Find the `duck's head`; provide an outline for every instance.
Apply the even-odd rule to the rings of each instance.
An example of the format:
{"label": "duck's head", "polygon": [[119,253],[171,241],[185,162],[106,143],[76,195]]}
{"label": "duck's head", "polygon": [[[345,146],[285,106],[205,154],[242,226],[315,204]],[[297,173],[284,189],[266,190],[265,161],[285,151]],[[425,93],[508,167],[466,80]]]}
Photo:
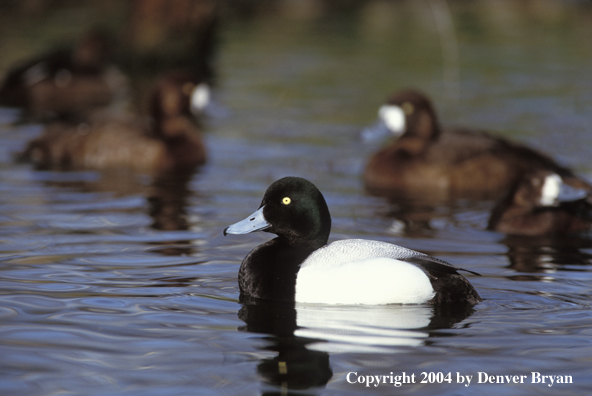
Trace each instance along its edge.
{"label": "duck's head", "polygon": [[555,207],[567,202],[571,202],[586,198],[589,194],[586,190],[573,187],[564,183],[563,179],[557,174],[549,171],[538,171],[526,175],[517,186],[514,191],[512,197],[512,205],[531,208],[540,207]]}
{"label": "duck's head", "polygon": [[111,55],[112,40],[109,34],[101,30],[95,29],[88,32],[75,48],[72,55],[74,64],[81,69],[97,70],[105,66]]}
{"label": "duck's head", "polygon": [[271,184],[265,193],[261,204],[258,210],[245,219],[226,228],[223,234],[244,234],[256,231],[264,231],[276,234],[293,245],[307,244],[317,248],[326,244],[328,239],[331,227],[331,217],[324,197],[314,184],[305,179],[297,177],[285,177]]}
{"label": "duck's head", "polygon": [[150,108],[151,114],[157,122],[167,118],[171,118],[179,116],[191,116],[198,117],[205,109],[210,101],[210,89],[207,83],[206,83],[192,73],[184,71],[173,71],[163,76],[158,82],[153,92],[151,99]]}
{"label": "duck's head", "polygon": [[439,132],[439,125],[434,107],[428,97],[424,94],[416,90],[411,89],[407,89],[398,92],[393,95],[379,108],[378,115],[378,122],[373,126],[364,130],[362,135],[365,140],[374,140],[379,137],[387,134],[398,138],[403,135],[410,135],[428,139],[436,136]]}

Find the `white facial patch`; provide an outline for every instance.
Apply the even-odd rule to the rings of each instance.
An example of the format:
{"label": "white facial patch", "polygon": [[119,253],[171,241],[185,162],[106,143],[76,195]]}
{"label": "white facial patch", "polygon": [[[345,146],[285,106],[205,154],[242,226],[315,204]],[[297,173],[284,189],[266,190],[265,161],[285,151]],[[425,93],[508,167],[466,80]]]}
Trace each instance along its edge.
{"label": "white facial patch", "polygon": [[201,83],[196,86],[191,94],[191,110],[194,114],[203,111],[210,102],[210,96],[211,96],[209,87],[206,83]]}
{"label": "white facial patch", "polygon": [[385,124],[392,133],[397,136],[401,135],[405,130],[405,114],[402,108],[398,106],[392,105],[384,105],[380,107],[378,114],[380,118]]}
{"label": "white facial patch", "polygon": [[543,186],[541,192],[541,197],[539,203],[543,206],[551,206],[555,205],[558,199],[562,184],[563,184],[562,180],[560,176],[556,174],[551,174],[545,178]]}

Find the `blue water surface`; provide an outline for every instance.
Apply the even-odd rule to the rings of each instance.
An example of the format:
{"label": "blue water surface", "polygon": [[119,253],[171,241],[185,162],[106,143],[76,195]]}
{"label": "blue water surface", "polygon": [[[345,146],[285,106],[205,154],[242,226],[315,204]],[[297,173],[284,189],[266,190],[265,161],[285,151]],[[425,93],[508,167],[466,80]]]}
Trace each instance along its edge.
{"label": "blue water surface", "polygon": [[[485,229],[492,202],[456,202],[411,211],[365,193],[360,177],[366,159],[380,144],[363,145],[358,133],[374,121],[378,106],[392,90],[413,85],[431,94],[443,123],[484,128],[545,151],[587,178],[592,177],[592,82],[590,78],[592,10],[586,2],[557,2],[551,13],[539,8],[486,1],[453,3],[367,1],[353,13],[304,14],[276,11],[222,24],[218,65],[221,77],[214,99],[223,111],[207,120],[205,136],[211,160],[188,180],[155,180],[147,176],[89,171],[42,171],[14,161],[13,154],[41,132],[40,124],[13,124],[14,111],[0,110],[0,394],[4,395],[236,395],[281,394],[340,395],[360,394],[489,395],[583,395],[592,390],[592,302],[592,239],[589,234],[552,240],[508,237]],[[431,254],[483,276],[466,275],[486,301],[468,310],[445,313],[428,306],[389,306],[383,307],[254,305],[240,303],[236,276],[241,260],[252,248],[272,237],[264,233],[223,237],[222,229],[255,211],[268,184],[286,175],[307,177],[323,191],[334,219],[331,239],[364,238],[388,241]],[[526,376],[522,383],[508,383],[506,376]],[[395,378],[405,372],[407,382],[395,388]],[[381,384],[369,384],[366,376],[383,376]]]}

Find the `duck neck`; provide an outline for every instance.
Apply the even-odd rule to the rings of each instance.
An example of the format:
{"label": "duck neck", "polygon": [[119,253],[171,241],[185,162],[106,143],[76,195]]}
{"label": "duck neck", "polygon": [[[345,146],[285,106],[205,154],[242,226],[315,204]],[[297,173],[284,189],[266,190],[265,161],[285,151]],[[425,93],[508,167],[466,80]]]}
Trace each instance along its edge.
{"label": "duck neck", "polygon": [[258,299],[280,301],[294,301],[295,293],[296,278],[301,264],[315,249],[310,246],[302,245],[293,245],[284,237],[279,236],[257,247],[246,256],[241,265],[238,278],[241,295],[253,297]]}
{"label": "duck neck", "polygon": [[412,131],[411,135],[425,140],[436,140],[439,136],[441,132],[439,124],[436,116],[432,109],[427,108],[420,111],[409,120],[408,130]]}
{"label": "duck neck", "polygon": [[297,227],[291,228],[278,233],[278,239],[282,240],[290,247],[298,249],[310,249],[311,252],[327,244],[331,228],[331,219],[328,210],[320,210],[316,215],[311,217],[313,221],[304,221]]}
{"label": "duck neck", "polygon": [[301,236],[297,237],[283,236],[277,236],[278,243],[284,244],[288,247],[294,249],[303,250],[307,250],[307,248],[311,252],[322,247],[326,245],[328,240],[328,235],[326,236],[319,236],[308,238],[304,238]]}
{"label": "duck neck", "polygon": [[194,123],[188,117],[182,116],[177,116],[164,119],[156,124],[154,131],[156,138],[162,140],[166,147],[168,155],[168,159],[173,167],[178,167],[182,168],[195,166],[204,163],[205,151],[199,135],[199,131]]}
{"label": "duck neck", "polygon": [[175,116],[169,117],[164,117],[155,119],[155,126],[154,130],[156,135],[166,140],[175,138],[187,135],[187,131],[191,130],[194,126],[193,122],[187,117],[182,115]]}

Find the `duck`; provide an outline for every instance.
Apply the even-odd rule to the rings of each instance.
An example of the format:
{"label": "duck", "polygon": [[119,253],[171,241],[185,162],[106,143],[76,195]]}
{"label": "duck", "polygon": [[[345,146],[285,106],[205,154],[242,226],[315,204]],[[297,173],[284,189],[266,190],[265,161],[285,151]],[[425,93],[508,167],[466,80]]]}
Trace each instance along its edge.
{"label": "duck", "polygon": [[116,107],[124,108],[128,105],[130,89],[128,79],[122,71],[109,61],[111,49],[111,40],[107,33],[101,30],[92,29],[71,49],[58,49],[19,63],[7,72],[0,86],[0,106],[21,108],[25,110],[25,118],[45,122],[55,120],[62,120],[81,121],[94,110],[99,108]]}
{"label": "duck", "polygon": [[505,198],[499,201],[493,209],[488,221],[487,229],[507,234],[525,236],[548,236],[578,233],[592,229],[592,207],[589,192],[584,189],[575,188],[565,183],[560,175],[546,170],[539,170],[524,176],[510,191]]}
{"label": "duck", "polygon": [[404,89],[391,96],[379,110],[379,125],[369,130],[383,129],[391,133],[395,139],[370,157],[363,172],[363,182],[367,191],[372,195],[392,197],[403,194],[414,196],[433,196],[447,199],[470,198],[495,201],[501,199],[523,175],[536,170],[548,170],[560,175],[567,184],[591,190],[592,186],[578,177],[569,169],[559,164],[550,157],[521,144],[493,135],[488,132],[466,128],[442,128],[432,102],[424,93],[414,89]]}
{"label": "duck", "polygon": [[192,73],[181,70],[170,72],[160,78],[154,88],[151,96],[149,109],[150,117],[146,118],[139,115],[104,117],[102,113],[88,122],[77,124],[54,122],[47,125],[42,135],[30,141],[24,151],[19,155],[19,159],[32,162],[39,169],[77,170],[84,169],[104,170],[109,169],[124,169],[151,174],[169,171],[192,169],[206,162],[206,151],[199,127],[192,116],[198,113],[207,105],[208,91]]}
{"label": "duck", "polygon": [[[384,305],[389,304],[475,304],[483,300],[465,277],[457,272],[461,269],[441,260],[422,253],[386,242],[360,239],[350,239],[340,240],[327,244],[331,228],[331,218],[327,204],[322,194],[312,182],[300,177],[284,177],[272,183],[265,192],[259,209],[245,219],[225,228],[223,234],[244,234],[256,231],[262,231],[277,234],[275,238],[256,247],[242,261],[238,275],[240,294],[250,299],[303,303]],[[477,275],[474,271],[463,270]]]}

